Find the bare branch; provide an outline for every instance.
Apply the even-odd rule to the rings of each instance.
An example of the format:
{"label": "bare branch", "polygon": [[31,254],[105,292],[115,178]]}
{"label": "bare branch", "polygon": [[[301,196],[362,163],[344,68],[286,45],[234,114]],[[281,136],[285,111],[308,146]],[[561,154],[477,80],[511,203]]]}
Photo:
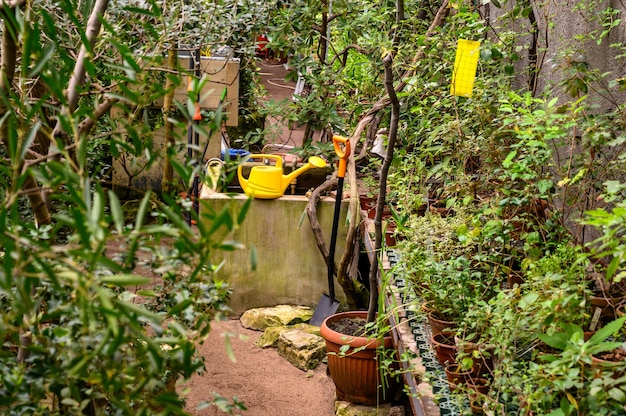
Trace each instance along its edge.
{"label": "bare branch", "polygon": [[101,26],[100,20],[106,11],[109,0],[97,0],[88,21],[86,31],[86,38],[89,45],[83,44],[81,47],[72,76],[69,83],[67,92],[68,96],[68,102],[67,104],[69,112],[73,111],[76,107],[79,97],[79,87],[84,84],[86,68],[85,70],[85,64],[99,34]]}
{"label": "bare branch", "polygon": [[[108,6],[109,0],[96,0],[95,4],[88,21],[86,31],[87,44],[82,44],[67,90],[67,102],[62,111],[62,116],[71,114],[77,106],[80,95],[79,92],[81,86],[84,85],[86,68],[86,62],[90,55],[101,28],[101,19],[105,12]],[[53,137],[58,137],[62,132],[62,124],[58,120],[53,131]]]}
{"label": "bare branch", "polygon": [[79,135],[85,134],[90,131],[94,124],[98,120],[109,111],[114,104],[120,100],[116,98],[107,97],[104,102],[100,103],[96,108],[92,117],[88,117],[81,122],[78,127],[78,131]]}

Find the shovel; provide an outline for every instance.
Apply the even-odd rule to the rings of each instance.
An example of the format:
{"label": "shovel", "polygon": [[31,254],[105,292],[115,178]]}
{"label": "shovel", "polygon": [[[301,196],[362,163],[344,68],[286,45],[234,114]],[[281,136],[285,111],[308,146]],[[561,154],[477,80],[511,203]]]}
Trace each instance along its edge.
{"label": "shovel", "polygon": [[328,277],[329,295],[323,294],[317,305],[310,323],[312,325],[320,326],[325,319],[337,311],[339,303],[335,298],[334,285],[334,258],[336,243],[343,186],[347,165],[347,160],[350,154],[350,144],[349,139],[338,136],[333,136],[333,143],[335,151],[339,159],[338,174],[337,191],[335,203],[333,221],[328,260]]}

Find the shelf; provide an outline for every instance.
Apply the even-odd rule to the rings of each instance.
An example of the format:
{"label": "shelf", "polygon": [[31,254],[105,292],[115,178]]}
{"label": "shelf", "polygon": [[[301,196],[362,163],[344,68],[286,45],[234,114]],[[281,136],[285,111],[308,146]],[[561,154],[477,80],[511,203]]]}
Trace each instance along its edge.
{"label": "shelf", "polygon": [[[457,415],[461,414],[456,404],[452,401],[446,377],[443,368],[437,361],[429,341],[428,342],[430,329],[427,323],[422,320],[416,319],[416,315],[407,309],[407,301],[403,298],[404,284],[394,278],[392,282],[386,285],[382,294],[386,310],[395,312],[389,314],[393,344],[398,353],[399,357],[413,356],[412,361],[400,360],[403,371],[403,377],[408,390],[408,396],[414,416],[432,416]],[[374,242],[372,238],[374,231],[373,220],[364,217],[362,224],[362,235],[366,251],[371,264],[374,259]],[[397,261],[401,261],[399,254],[391,248],[384,248],[381,261],[383,272],[391,271],[392,267]],[[378,286],[382,287],[382,277],[379,271],[378,276]],[[408,303],[420,303],[415,299],[411,299]],[[417,343],[417,337],[424,342]]]}

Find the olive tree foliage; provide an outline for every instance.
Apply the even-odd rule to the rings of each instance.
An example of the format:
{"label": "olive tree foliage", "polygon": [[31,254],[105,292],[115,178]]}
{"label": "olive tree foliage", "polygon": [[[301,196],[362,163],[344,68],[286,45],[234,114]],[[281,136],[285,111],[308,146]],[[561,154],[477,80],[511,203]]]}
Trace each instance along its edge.
{"label": "olive tree foliage", "polygon": [[[167,94],[166,85],[177,86],[182,80],[178,68],[165,70],[162,60],[168,49],[184,44],[211,48],[228,42],[239,55],[253,52],[253,39],[246,37],[269,6],[250,1],[142,2],[104,0],[86,1],[63,0],[58,2],[16,0],[1,4],[2,48],[0,78],[0,262],[0,341],[0,414],[22,414],[184,414],[184,399],[174,388],[176,381],[203,369],[203,358],[198,355],[195,346],[209,335],[211,321],[226,312],[230,288],[214,278],[221,250],[234,250],[238,244],[223,238],[243,221],[247,209],[205,213],[208,219],[191,228],[183,219],[188,206],[173,195],[146,193],[132,219],[109,185],[105,172],[108,156],[116,157],[122,152],[156,159],[151,143],[151,129],[144,119],[143,108]],[[175,148],[166,153],[183,184],[189,184],[195,173],[192,165],[176,158]],[[177,104],[181,113],[189,120],[190,101]],[[214,401],[224,410],[240,405],[222,399]]]}

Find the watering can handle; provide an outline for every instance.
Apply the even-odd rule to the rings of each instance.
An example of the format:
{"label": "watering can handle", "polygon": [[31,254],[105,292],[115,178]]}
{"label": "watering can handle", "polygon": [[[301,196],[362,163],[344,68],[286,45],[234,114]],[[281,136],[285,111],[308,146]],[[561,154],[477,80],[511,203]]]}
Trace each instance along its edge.
{"label": "watering can handle", "polygon": [[338,177],[345,177],[346,170],[347,166],[347,161],[351,151],[350,143],[349,139],[341,136],[333,135],[333,141],[334,149],[336,154],[339,158]]}
{"label": "watering can handle", "polygon": [[246,160],[263,159],[271,159],[275,161],[277,167],[282,167],[282,156],[270,154],[251,154],[246,157]]}

